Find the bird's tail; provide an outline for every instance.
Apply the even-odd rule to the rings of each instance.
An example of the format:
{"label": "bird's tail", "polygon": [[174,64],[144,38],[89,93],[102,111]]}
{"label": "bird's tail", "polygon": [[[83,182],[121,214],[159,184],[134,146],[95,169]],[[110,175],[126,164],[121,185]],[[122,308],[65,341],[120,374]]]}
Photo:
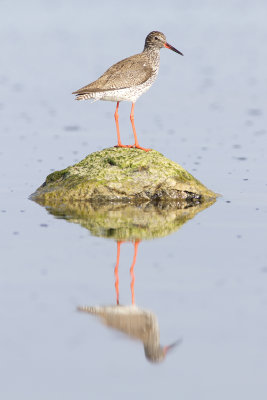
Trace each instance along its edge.
{"label": "bird's tail", "polygon": [[93,95],[89,93],[84,93],[86,94],[77,94],[76,96],[76,100],[84,100],[93,99],[94,97]]}

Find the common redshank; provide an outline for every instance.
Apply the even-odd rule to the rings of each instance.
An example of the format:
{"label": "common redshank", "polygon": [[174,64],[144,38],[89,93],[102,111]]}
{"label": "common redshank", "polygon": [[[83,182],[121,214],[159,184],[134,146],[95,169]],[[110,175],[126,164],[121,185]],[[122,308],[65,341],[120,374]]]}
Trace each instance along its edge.
{"label": "common redshank", "polygon": [[[76,100],[83,100],[92,99],[93,101],[102,100],[117,102],[115,114],[115,119],[118,142],[117,147],[132,147],[147,151],[151,149],[146,149],[140,146],[137,137],[134,121],[134,109],[136,100],[144,93],[148,90],[155,80],[158,73],[160,61],[160,49],[164,47],[177,53],[183,55],[179,50],[167,43],[165,35],[157,31],[153,31],[147,35],[143,52],[132,56],[117,63],[112,66],[99,78],[95,81],[74,92],[76,96]],[[120,135],[118,116],[118,110],[120,101],[128,101],[132,102],[130,117],[135,141],[135,145],[122,145]]]}

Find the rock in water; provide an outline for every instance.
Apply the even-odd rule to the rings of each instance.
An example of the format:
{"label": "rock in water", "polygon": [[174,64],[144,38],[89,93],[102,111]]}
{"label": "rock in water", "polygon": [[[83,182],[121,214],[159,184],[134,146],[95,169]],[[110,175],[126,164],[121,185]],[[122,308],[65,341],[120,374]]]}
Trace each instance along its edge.
{"label": "rock in water", "polygon": [[217,195],[209,190],[178,164],[168,159],[158,152],[154,150],[147,152],[132,148],[120,148],[112,147],[91,154],[78,163],[63,170],[54,172],[47,177],[43,185],[38,188],[31,198],[38,202],[59,201],[63,202],[76,201],[88,201],[101,203],[110,202],[130,202],[136,204],[147,202],[157,203],[174,201],[186,202],[190,205],[197,204],[206,200],[216,199]]}

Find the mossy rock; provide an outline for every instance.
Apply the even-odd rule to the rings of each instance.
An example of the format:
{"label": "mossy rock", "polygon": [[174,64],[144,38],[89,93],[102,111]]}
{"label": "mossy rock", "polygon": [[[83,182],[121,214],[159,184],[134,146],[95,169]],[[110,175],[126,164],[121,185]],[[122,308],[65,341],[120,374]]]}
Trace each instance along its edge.
{"label": "mossy rock", "polygon": [[194,204],[208,200],[215,199],[217,195],[209,190],[178,164],[168,159],[154,149],[148,152],[132,148],[120,148],[112,147],[91,154],[78,163],[61,171],[57,171],[49,175],[43,185],[30,197],[36,201],[58,200],[62,202],[71,201],[88,201],[100,203],[113,202],[130,202],[136,204],[149,201],[156,203],[160,202],[179,201]]}
{"label": "mossy rock", "polygon": [[199,212],[213,204],[215,200],[208,201],[191,207],[186,207],[186,203],[171,203],[163,205],[155,205],[151,203],[143,203],[139,205],[120,203],[110,203],[103,205],[96,205],[96,203],[72,201],[64,203],[50,199],[47,201],[38,201],[41,205],[45,206],[48,212],[57,218],[64,219],[70,222],[79,224],[83,227],[89,230],[92,235],[117,240],[147,240],[166,236],[179,229],[185,223],[192,218]]}

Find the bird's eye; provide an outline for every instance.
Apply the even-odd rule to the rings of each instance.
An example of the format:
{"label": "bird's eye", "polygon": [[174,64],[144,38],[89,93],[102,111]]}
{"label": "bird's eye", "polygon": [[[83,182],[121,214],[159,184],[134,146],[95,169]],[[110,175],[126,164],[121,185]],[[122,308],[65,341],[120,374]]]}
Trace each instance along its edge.
{"label": "bird's eye", "polygon": [[158,37],[155,37],[155,40],[159,40]]}

